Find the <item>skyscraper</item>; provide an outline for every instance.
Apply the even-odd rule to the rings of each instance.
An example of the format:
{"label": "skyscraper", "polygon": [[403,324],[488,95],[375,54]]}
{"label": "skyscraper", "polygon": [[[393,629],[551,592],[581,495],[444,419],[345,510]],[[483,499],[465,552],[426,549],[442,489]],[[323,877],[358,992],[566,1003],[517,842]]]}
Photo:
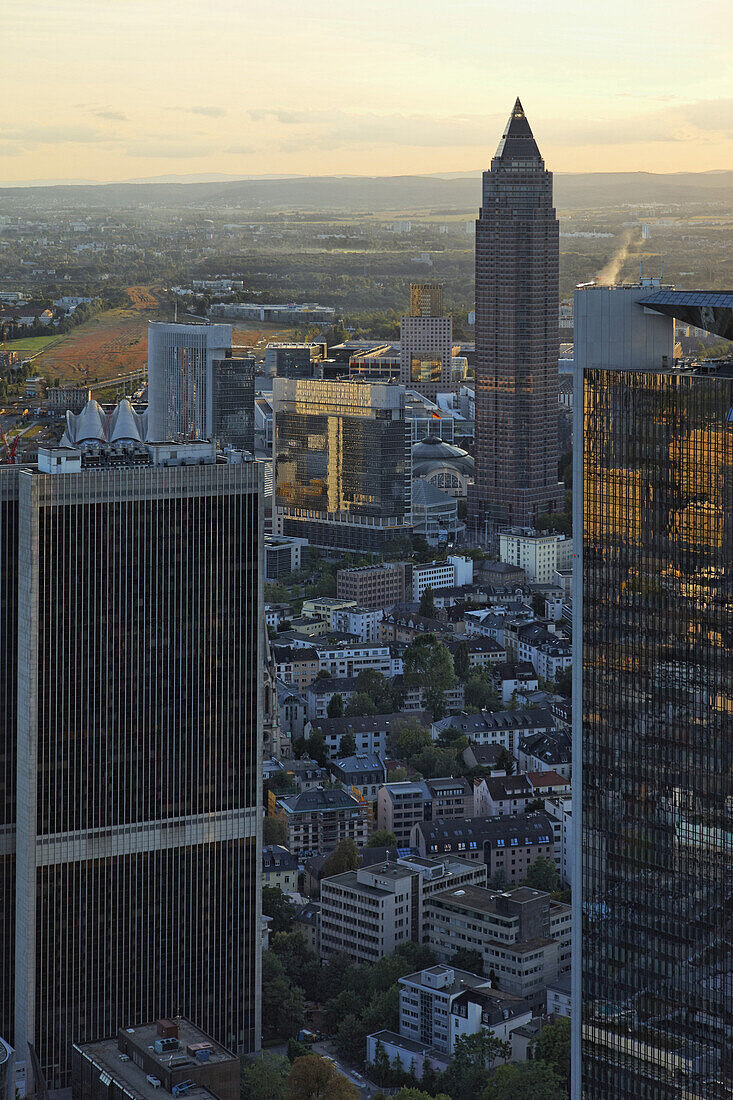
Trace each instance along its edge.
{"label": "skyscraper", "polygon": [[222,446],[230,445],[252,451],[254,444],[254,358],[232,356],[232,328],[229,324],[150,323],[148,328],[149,434],[153,440],[202,439],[215,440]]}
{"label": "skyscraper", "polygon": [[453,352],[452,319],[443,312],[443,285],[436,283],[412,283],[410,289],[410,314],[401,318],[400,329],[400,379],[403,384],[430,398],[434,398],[438,392],[453,389]]}
{"label": "skyscraper", "polygon": [[273,526],[277,534],[304,537],[317,546],[356,550],[380,551],[387,543],[411,532],[411,449],[409,425],[405,418],[405,389],[399,385],[276,378],[273,387],[275,485]]}
{"label": "skyscraper", "polygon": [[209,442],[107,446],[100,440],[89,448],[40,450],[38,465],[0,468],[2,656],[0,662],[0,860],[4,916],[16,914],[14,931],[0,920],[0,1028],[23,1061],[32,1042],[50,1088],[69,1084],[71,1043],[113,1034],[121,1025],[184,1011],[219,1041],[246,1051],[259,1046],[261,741],[262,564],[261,467],[239,452],[218,456]]}
{"label": "skyscraper", "polygon": [[563,497],[558,485],[558,273],[559,265],[558,224],[553,206],[552,175],[546,170],[521,103],[517,100],[490,167],[483,177],[482,205],[476,225],[475,287],[476,305],[476,460],[475,483],[469,498],[469,514],[477,522],[531,526],[539,514],[557,509]]}
{"label": "skyscraper", "polygon": [[[678,367],[672,363],[673,321],[697,296],[647,286],[588,289],[576,292],[575,532],[584,532],[574,591],[574,803],[577,843],[583,850],[582,880],[574,883],[573,1100],[719,1100],[733,1091],[733,1060],[730,1040],[733,1017],[733,819],[733,363]],[[729,295],[709,295],[717,307]]]}

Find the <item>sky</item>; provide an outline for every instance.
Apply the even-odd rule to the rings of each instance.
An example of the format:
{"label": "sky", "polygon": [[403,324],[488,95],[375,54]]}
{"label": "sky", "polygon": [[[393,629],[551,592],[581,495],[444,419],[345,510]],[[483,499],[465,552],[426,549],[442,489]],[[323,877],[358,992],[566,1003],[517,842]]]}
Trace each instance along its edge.
{"label": "sky", "polygon": [[3,63],[0,69],[0,181],[82,179],[107,181],[184,174],[400,175],[471,171],[487,167],[516,96],[520,96],[549,169],[557,172],[630,171],[670,172],[733,169],[733,87],[729,78],[733,28],[729,0],[615,0],[603,3],[567,0],[280,0],[2,0]]}

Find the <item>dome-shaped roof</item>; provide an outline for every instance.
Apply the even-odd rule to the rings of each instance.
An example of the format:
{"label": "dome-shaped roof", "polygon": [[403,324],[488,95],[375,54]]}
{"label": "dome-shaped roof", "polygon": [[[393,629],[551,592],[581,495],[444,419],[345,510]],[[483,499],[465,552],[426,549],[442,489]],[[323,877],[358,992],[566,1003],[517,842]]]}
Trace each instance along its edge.
{"label": "dome-shaped roof", "polygon": [[141,433],[140,419],[133,409],[128,399],[124,398],[118,405],[112,415],[108,433],[111,442],[128,442],[141,443],[144,437]]}
{"label": "dome-shaped roof", "polygon": [[474,459],[463,449],[438,438],[434,436],[429,436],[412,446],[413,474],[417,475],[440,467],[451,466],[466,476],[472,476],[474,472]]}

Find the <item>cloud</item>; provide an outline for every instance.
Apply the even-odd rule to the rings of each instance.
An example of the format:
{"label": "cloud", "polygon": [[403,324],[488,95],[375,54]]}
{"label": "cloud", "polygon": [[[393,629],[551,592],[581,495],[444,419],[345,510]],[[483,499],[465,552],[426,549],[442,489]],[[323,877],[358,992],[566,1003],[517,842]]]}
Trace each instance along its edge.
{"label": "cloud", "polygon": [[46,125],[7,129],[0,129],[0,143],[16,143],[28,147],[52,144],[90,144],[106,139],[107,135],[96,129],[84,127]]}
{"label": "cloud", "polygon": [[254,154],[258,150],[253,146],[240,145],[228,147],[222,151],[228,154],[245,155]]}
{"label": "cloud", "polygon": [[213,146],[193,146],[189,144],[167,144],[155,141],[144,141],[134,143],[126,147],[127,156],[140,158],[177,159],[195,159],[210,155],[216,151]]}
{"label": "cloud", "polygon": [[165,108],[170,111],[176,111],[184,113],[194,114],[211,118],[218,118],[226,116],[226,111],[218,106],[210,105],[199,105],[188,107],[178,105]]}
{"label": "cloud", "polygon": [[122,112],[110,109],[101,109],[93,112],[96,116],[107,120],[122,121],[128,121],[127,116]]}

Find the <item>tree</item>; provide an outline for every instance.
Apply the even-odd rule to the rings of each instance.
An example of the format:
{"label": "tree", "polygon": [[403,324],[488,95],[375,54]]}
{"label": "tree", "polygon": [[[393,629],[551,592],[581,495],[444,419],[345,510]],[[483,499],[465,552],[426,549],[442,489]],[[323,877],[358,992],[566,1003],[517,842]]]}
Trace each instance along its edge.
{"label": "tree", "polygon": [[482,1096],[482,1100],[566,1100],[566,1094],[556,1073],[547,1063],[537,1060],[519,1064],[510,1064],[499,1066],[490,1076],[488,1086]]}
{"label": "tree", "polygon": [[342,695],[339,693],[335,693],[331,698],[327,706],[327,718],[338,718],[344,716],[344,703]]}
{"label": "tree", "polygon": [[242,1100],[285,1100],[285,1085],[289,1067],[288,1060],[280,1056],[271,1054],[265,1054],[243,1070],[242,1077]]}
{"label": "tree", "polygon": [[455,1041],[454,1058],[445,1075],[447,1090],[451,1096],[465,1100],[477,1100],[481,1095],[485,1086],[488,1072],[497,1058],[508,1057],[510,1050],[509,1045],[496,1037],[493,1033],[483,1029],[473,1034],[459,1037]]}
{"label": "tree", "polygon": [[451,958],[449,964],[451,967],[481,976],[483,975],[483,958],[480,952],[474,949],[466,948],[458,948]]}
{"label": "tree", "polygon": [[516,763],[515,759],[511,753],[503,746],[497,756],[497,764],[499,768],[505,771],[507,775],[511,775],[515,772]]}
{"label": "tree", "polygon": [[436,1095],[429,1093],[417,1088],[409,1087],[404,1087],[398,1092],[393,1095],[394,1100],[452,1100],[446,1093],[440,1093]]}
{"label": "tree", "polygon": [[454,670],[457,677],[462,680],[468,679],[470,674],[470,660],[467,642],[460,642],[453,656]]}
{"label": "tree", "polygon": [[571,1029],[569,1017],[559,1017],[552,1023],[547,1024],[542,1030],[534,1045],[536,1057],[552,1067],[567,1091],[570,1087]]}
{"label": "tree", "polygon": [[339,1056],[349,1063],[354,1064],[362,1064],[365,1060],[367,1029],[364,1020],[352,1012],[343,1017],[338,1026],[335,1038],[336,1048]]}
{"label": "tree", "polygon": [[553,860],[545,856],[538,856],[529,867],[523,884],[532,888],[550,893],[557,890],[560,882],[559,875]]}
{"label": "tree", "polygon": [[572,698],[572,669],[568,667],[559,672],[555,679],[555,684],[557,691],[568,699]]}
{"label": "tree", "polygon": [[339,843],[336,848],[329,856],[323,865],[322,872],[322,879],[327,877],[358,869],[361,859],[354,840],[350,838],[344,838]]}
{"label": "tree", "polygon": [[339,748],[339,755],[342,757],[348,757],[356,754],[356,743],[354,735],[351,733],[345,733],[341,736]]}
{"label": "tree", "polygon": [[472,672],[465,684],[465,704],[478,710],[486,709],[490,711],[499,709],[499,696],[493,684],[484,671],[476,669]]}
{"label": "tree", "polygon": [[445,645],[437,640],[431,632],[413,639],[403,655],[404,676],[406,685],[421,688],[426,706],[437,718],[444,713],[444,692],[455,684],[455,676],[451,654]]}
{"label": "tree", "polygon": [[276,955],[288,977],[302,990],[308,999],[317,999],[319,995],[321,975],[320,960],[309,944],[303,932],[297,930],[289,932],[279,932],[273,935],[270,946],[271,951]]}
{"label": "tree", "polygon": [[391,848],[397,846],[397,839],[395,835],[386,829],[378,829],[372,834],[367,843],[368,848],[382,847]]}
{"label": "tree", "polygon": [[395,723],[388,735],[388,747],[392,757],[400,759],[408,759],[432,743],[430,733],[415,719],[406,719],[401,722]]}
{"label": "tree", "polygon": [[392,684],[384,674],[372,669],[365,669],[358,674],[356,684],[357,692],[369,695],[376,709],[375,713],[391,713],[399,709],[396,703],[395,694]]}
{"label": "tree", "polygon": [[263,914],[272,918],[272,924],[271,928],[273,933],[290,931],[296,908],[280,887],[264,885],[262,891],[262,910]]}
{"label": "tree", "polygon": [[263,845],[285,844],[286,838],[286,828],[284,820],[280,817],[266,816],[263,821]]}
{"label": "tree", "polygon": [[285,1041],[295,1036],[302,1026],[305,1018],[304,1000],[302,990],[293,984],[285,973],[283,965],[272,951],[267,950],[262,953],[262,1016],[264,1037],[269,1040]]}
{"label": "tree", "polygon": [[286,1090],[286,1100],[359,1100],[359,1093],[356,1087],[336,1069],[332,1063],[316,1054],[311,1054],[297,1059],[293,1064],[287,1079]]}
{"label": "tree", "polygon": [[419,608],[419,614],[425,617],[434,619],[436,616],[436,610],[432,588],[429,586],[424,590],[420,599]]}
{"label": "tree", "polygon": [[376,708],[371,696],[364,692],[358,692],[350,698],[346,706],[345,711],[346,717],[372,715],[376,713]]}

